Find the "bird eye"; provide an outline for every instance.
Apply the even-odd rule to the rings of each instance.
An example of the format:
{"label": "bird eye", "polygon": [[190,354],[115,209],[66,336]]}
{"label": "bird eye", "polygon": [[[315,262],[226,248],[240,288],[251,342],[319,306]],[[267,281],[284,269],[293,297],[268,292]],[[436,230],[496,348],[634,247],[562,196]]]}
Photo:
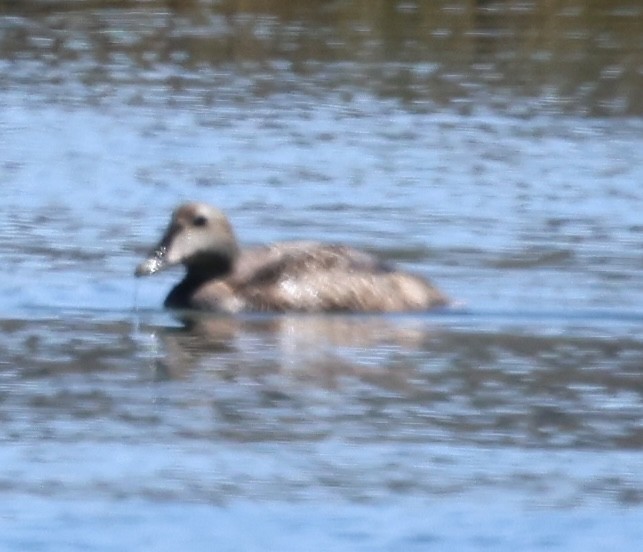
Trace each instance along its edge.
{"label": "bird eye", "polygon": [[198,227],[205,226],[207,223],[207,219],[205,216],[201,215],[196,215],[192,222],[194,226]]}

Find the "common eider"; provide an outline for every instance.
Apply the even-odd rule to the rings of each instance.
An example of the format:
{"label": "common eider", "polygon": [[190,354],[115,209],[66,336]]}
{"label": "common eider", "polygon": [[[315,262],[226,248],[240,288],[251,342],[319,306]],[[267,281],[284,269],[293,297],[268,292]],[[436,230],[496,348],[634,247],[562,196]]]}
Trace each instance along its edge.
{"label": "common eider", "polygon": [[229,221],[221,210],[203,203],[185,203],[174,211],[169,225],[158,245],[136,269],[135,276],[148,276],[173,265],[184,264],[187,274],[170,292],[164,303],[167,308],[194,309],[229,313],[248,312],[386,312],[421,311],[448,305],[449,299],[422,276],[402,271],[370,254],[347,246],[305,241],[282,242],[256,248],[240,249]]}

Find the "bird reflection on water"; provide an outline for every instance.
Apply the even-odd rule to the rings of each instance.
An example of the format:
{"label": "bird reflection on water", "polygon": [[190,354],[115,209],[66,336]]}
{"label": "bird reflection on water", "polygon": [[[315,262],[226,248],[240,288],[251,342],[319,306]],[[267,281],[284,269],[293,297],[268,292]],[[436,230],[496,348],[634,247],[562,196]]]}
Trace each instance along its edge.
{"label": "bird reflection on water", "polygon": [[184,312],[180,314],[182,328],[169,328],[154,332],[163,352],[156,361],[156,378],[169,379],[186,377],[197,369],[226,380],[240,380],[247,378],[254,381],[271,376],[284,376],[300,382],[307,381],[326,389],[340,387],[342,379],[353,378],[392,389],[406,389],[410,384],[412,366],[407,362],[401,362],[400,350],[404,350],[407,358],[410,351],[423,349],[431,338],[433,330],[430,324],[419,317],[397,317],[338,315],[276,315],[248,317],[213,316],[194,312]]}

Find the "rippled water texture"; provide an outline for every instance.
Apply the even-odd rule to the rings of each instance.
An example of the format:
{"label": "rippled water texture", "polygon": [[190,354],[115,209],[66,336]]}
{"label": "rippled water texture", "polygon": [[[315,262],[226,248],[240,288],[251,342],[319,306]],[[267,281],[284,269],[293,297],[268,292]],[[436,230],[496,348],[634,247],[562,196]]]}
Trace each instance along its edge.
{"label": "rippled water texture", "polygon": [[[0,549],[5,550],[512,550],[638,550],[643,539],[643,215],[643,9],[638,2],[391,2],[22,1],[0,0],[0,288]],[[459,303],[453,310],[425,315],[200,317],[178,320],[160,306],[179,269],[136,283],[132,271],[162,232],[172,207],[187,199],[207,200],[226,210],[243,244],[301,238],[350,243],[426,275]]]}

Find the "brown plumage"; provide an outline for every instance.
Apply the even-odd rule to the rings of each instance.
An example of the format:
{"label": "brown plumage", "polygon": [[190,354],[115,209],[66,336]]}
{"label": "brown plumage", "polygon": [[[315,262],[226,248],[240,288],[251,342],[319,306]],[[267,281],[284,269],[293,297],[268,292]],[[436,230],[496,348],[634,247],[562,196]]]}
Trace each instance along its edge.
{"label": "brown plumage", "polygon": [[222,312],[271,311],[331,312],[336,311],[376,312],[417,311],[448,305],[448,299],[428,281],[418,276],[403,272],[369,254],[349,247],[311,242],[284,242],[240,251],[233,230],[224,214],[216,208],[200,203],[187,203],[174,210],[170,224],[159,244],[136,269],[136,276],[150,275],[176,263],[185,265],[187,272],[183,280],[172,289],[165,301],[167,307],[196,309]]}

